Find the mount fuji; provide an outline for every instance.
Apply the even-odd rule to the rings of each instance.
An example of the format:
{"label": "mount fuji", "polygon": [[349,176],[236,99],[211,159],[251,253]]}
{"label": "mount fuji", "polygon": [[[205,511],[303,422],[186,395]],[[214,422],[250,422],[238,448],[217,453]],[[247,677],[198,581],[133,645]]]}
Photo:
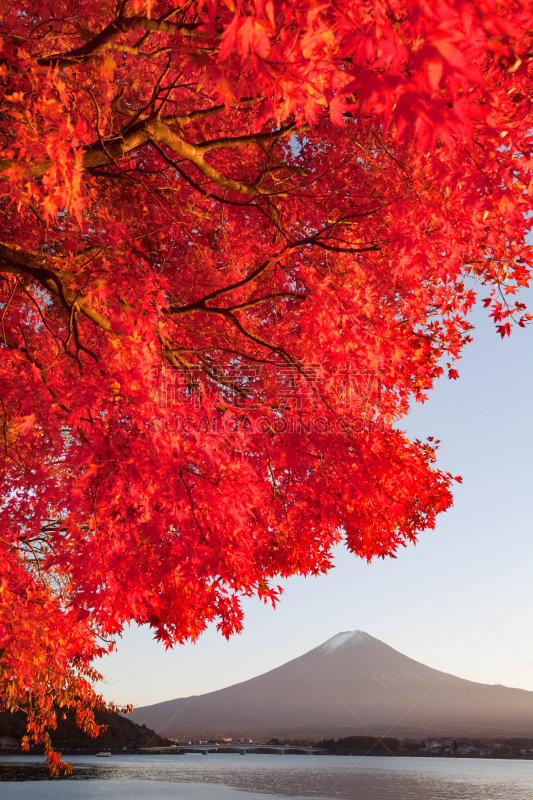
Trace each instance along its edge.
{"label": "mount fuji", "polygon": [[473,682],[430,668],[404,655],[364,631],[340,632],[321,645],[277,668],[251,679],[220,690],[197,696],[176,699],[135,709],[132,715],[134,721],[147,726],[168,737],[179,738],[191,737],[203,739],[216,736],[264,738],[269,737],[328,738],[359,734],[406,736],[442,735],[499,736],[533,736],[533,692],[519,689]]}

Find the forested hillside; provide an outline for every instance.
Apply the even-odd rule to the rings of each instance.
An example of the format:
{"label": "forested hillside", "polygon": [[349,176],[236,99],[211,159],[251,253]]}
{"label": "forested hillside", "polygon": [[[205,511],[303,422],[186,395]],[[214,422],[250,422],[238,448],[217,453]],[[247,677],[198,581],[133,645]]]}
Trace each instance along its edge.
{"label": "forested hillside", "polygon": [[[125,747],[135,749],[144,746],[156,746],[170,744],[169,740],[165,739],[144,725],[139,725],[126,717],[115,713],[95,711],[95,719],[98,725],[106,725],[107,729],[101,732],[97,738],[93,738],[85,734],[76,725],[74,711],[67,711],[63,720],[59,711],[56,731],[51,731],[51,738],[53,746],[61,750],[84,749],[121,749]],[[26,717],[21,711],[13,714],[0,713],[0,737],[12,737],[19,742],[26,733]]]}

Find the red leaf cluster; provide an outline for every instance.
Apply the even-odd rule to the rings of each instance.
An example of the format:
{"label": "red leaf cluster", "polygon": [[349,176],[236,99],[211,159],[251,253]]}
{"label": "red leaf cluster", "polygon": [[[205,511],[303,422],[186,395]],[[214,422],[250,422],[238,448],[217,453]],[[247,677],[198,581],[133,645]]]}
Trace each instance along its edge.
{"label": "red leaf cluster", "polygon": [[[388,556],[434,523],[437,514],[450,506],[452,476],[436,469],[434,443],[411,442],[397,425],[413,400],[423,400],[446,363],[450,379],[472,328],[467,320],[480,285],[501,336],[532,319],[511,295],[530,281],[531,255],[527,242],[533,194],[531,10],[520,1],[341,0],[326,2],[267,0],[119,0],[114,9],[100,0],[5,1],[0,25],[2,90],[0,124],[0,398],[3,495],[0,544],[0,705],[28,710],[29,737],[42,742],[59,706],[77,706],[80,724],[97,734],[90,710],[104,702],[94,693],[91,666],[130,621],[150,625],[166,646],[196,637],[213,621],[226,637],[242,627],[241,597],[254,594],[275,602],[277,577],[327,571],[333,545],[342,539],[361,557]],[[49,748],[53,769],[65,769]]]}

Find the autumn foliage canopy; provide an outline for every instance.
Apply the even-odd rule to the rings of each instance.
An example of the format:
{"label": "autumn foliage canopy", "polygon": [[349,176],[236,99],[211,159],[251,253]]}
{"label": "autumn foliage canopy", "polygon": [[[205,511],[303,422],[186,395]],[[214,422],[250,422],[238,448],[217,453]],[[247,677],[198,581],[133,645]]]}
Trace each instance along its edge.
{"label": "autumn foliage canopy", "polygon": [[469,337],[468,311],[482,299],[502,336],[530,319],[514,293],[530,281],[531,253],[525,241],[533,208],[533,12],[526,0],[266,0],[3,0],[1,21],[0,198],[0,429],[2,500],[0,512],[0,707],[27,709],[30,738],[42,739],[58,708],[76,706],[80,726],[96,733],[90,710],[102,702],[93,689],[92,665],[129,621],[149,625],[167,646],[196,636],[213,621],[225,636],[241,629],[240,597],[276,598],[276,577],[327,571],[333,545],[342,539],[360,557],[387,556],[428,527],[451,503],[452,476],[436,469],[433,442],[410,441],[401,429],[401,418],[441,374],[457,377],[454,365]]}

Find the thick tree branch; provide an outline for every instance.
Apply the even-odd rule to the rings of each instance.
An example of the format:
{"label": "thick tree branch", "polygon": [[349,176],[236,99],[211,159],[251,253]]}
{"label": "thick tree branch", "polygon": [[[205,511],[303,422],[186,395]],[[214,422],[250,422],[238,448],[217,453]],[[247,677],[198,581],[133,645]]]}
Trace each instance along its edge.
{"label": "thick tree branch", "polygon": [[[150,118],[137,121],[128,129],[94,143],[87,148],[83,156],[83,169],[90,169],[117,161],[126,154],[142,146],[148,142],[165,145],[181,157],[193,163],[200,172],[216,184],[226,189],[251,196],[281,194],[281,193],[227,177],[204,159],[204,153],[214,149],[271,141],[290,134],[297,129],[292,126],[273,132],[233,138],[228,137],[196,145],[189,143],[174,131],[162,120]],[[44,161],[28,170],[31,177],[38,177],[46,174],[52,165],[52,161]],[[0,161],[0,171],[11,167],[12,161]]]}
{"label": "thick tree branch", "polygon": [[179,34],[189,36],[193,35],[201,23],[189,25],[178,25],[166,21],[135,16],[127,18],[121,17],[112,21],[108,26],[88,42],[79,47],[69,51],[57,53],[38,59],[39,66],[56,66],[63,67],[78,63],[92,60],[108,50],[117,38],[126,33],[137,30],[165,33],[175,36]]}
{"label": "thick tree branch", "polygon": [[192,162],[199,171],[215,183],[226,189],[249,195],[256,196],[260,194],[271,195],[271,191],[255,187],[250,184],[224,176],[210,164],[204,160],[202,146],[198,146],[188,143],[166,125],[158,120],[151,119],[145,123],[149,138],[154,141],[167,146],[180,156]]}
{"label": "thick tree branch", "polygon": [[[197,183],[180,167],[178,163],[169,157],[168,155],[156,142],[152,141],[152,145],[162,157],[166,163],[177,171],[177,172],[184,180],[204,197],[212,198],[223,204],[236,206],[259,207],[251,201],[241,202],[229,200],[211,191],[207,191]],[[113,177],[119,177],[118,175]]]}
{"label": "thick tree branch", "polygon": [[[161,121],[153,119],[138,121],[126,132],[121,132],[111,138],[106,138],[104,142],[95,142],[85,151],[82,164],[85,170],[111,163],[118,160],[127,153],[140,147],[148,142],[164,144],[180,156],[194,164],[199,171],[215,183],[225,189],[252,196],[277,194],[270,190],[266,190],[241,181],[226,177],[210,164],[204,160],[201,148],[186,141]],[[44,161],[28,170],[33,178],[46,174],[52,165],[52,161]],[[0,161],[0,171],[11,167],[12,161]]]}
{"label": "thick tree branch", "polygon": [[44,267],[37,261],[26,256],[19,251],[11,249],[0,243],[0,270],[13,274],[25,274],[31,277],[53,294],[58,297],[69,311],[77,310],[106,332],[112,332],[112,325],[106,318],[90,307],[82,296],[65,285],[60,277],[54,270]]}

